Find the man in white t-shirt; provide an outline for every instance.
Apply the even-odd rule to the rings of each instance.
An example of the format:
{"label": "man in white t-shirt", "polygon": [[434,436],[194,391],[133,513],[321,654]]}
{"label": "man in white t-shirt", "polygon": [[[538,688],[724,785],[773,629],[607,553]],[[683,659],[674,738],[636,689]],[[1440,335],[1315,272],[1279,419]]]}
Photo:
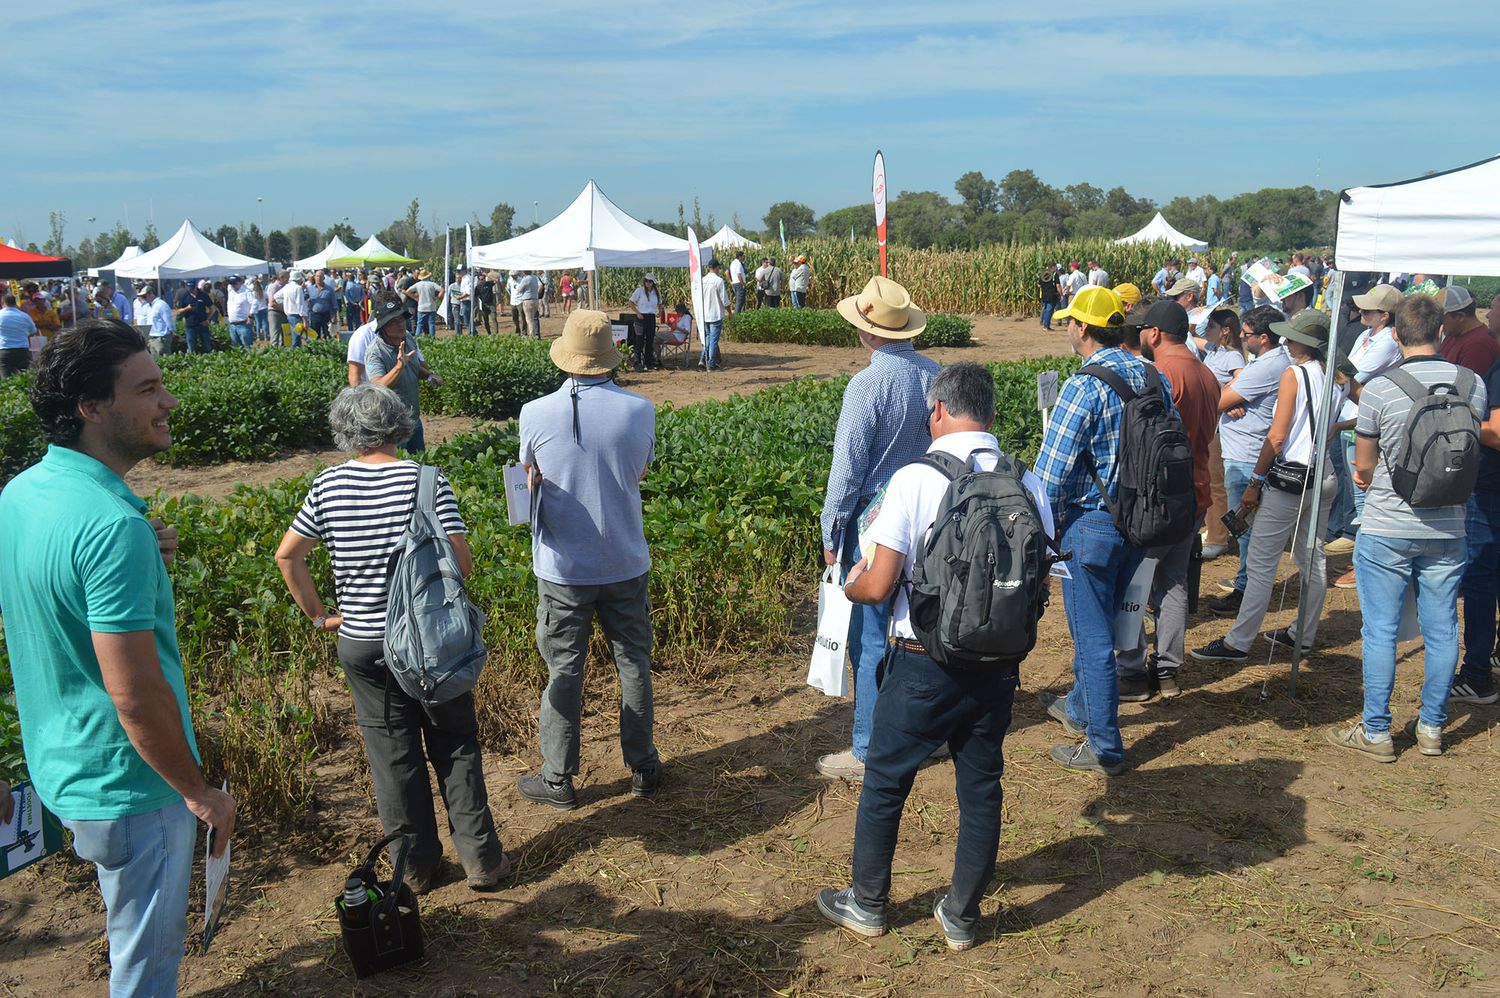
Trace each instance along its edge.
{"label": "man in white t-shirt", "polygon": [[[711,259],[707,265],[707,272],[702,276],[703,310],[699,319],[703,342],[703,348],[698,365],[701,370],[712,371],[720,369],[719,341],[725,315],[731,311],[724,281],[719,274],[719,262]],[[738,297],[743,298],[743,283]]]}
{"label": "man in white t-shirt", "polygon": [[[884,934],[892,864],[903,808],[917,770],[939,746],[948,745],[953,754],[960,819],[952,886],[933,908],[950,949],[965,950],[973,944],[982,900],[993,878],[1000,835],[1002,750],[1018,679],[1018,666],[963,670],[939,665],[921,649],[909,620],[905,588],[897,583],[912,576],[916,553],[933,523],[950,483],[944,474],[924,463],[901,467],[890,480],[879,515],[863,540],[875,543],[873,558],[853,567],[844,590],[856,603],[875,604],[894,599],[891,642],[875,711],[855,829],[851,887],[819,892],[818,909],[831,921],[867,937]],[[944,452],[988,471],[996,465],[1001,449],[990,429],[994,419],[994,383],[988,370],[966,361],[946,368],[934,379],[927,393],[933,452]],[[1051,536],[1055,529],[1040,477],[1027,470],[1022,481],[1035,500],[1043,529]]]}
{"label": "man in white t-shirt", "polygon": [[1087,276],[1079,267],[1078,262],[1074,261],[1069,263],[1069,272],[1062,280],[1064,295],[1063,305],[1065,306],[1070,303],[1073,297],[1089,283]]}
{"label": "man in white t-shirt", "polygon": [[729,283],[734,295],[733,306],[733,312],[741,312],[745,309],[746,289],[746,270],[743,250],[737,250],[729,268],[730,279]]}
{"label": "man in white t-shirt", "polygon": [[1206,285],[1207,279],[1206,273],[1195,257],[1187,261],[1187,270],[1185,276],[1187,280],[1196,281],[1200,288]]}

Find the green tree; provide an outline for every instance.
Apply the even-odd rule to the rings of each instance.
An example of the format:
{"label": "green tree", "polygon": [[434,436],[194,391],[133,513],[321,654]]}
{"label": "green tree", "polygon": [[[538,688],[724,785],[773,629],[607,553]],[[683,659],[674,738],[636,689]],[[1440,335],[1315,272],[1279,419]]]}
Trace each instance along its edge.
{"label": "green tree", "polygon": [[60,211],[50,211],[49,216],[49,237],[42,250],[49,255],[62,255],[64,248],[64,232],[66,221],[65,213]]}
{"label": "green tree", "polygon": [[305,225],[298,225],[290,228],[286,233],[290,243],[292,260],[309,255],[318,251],[326,244],[321,241],[319,231],[315,226]]}
{"label": "green tree", "polygon": [[321,236],[322,244],[326,246],[334,237],[342,239],[347,246],[356,247],[359,243],[353,226],[346,221],[341,221],[330,226]]}
{"label": "green tree", "polygon": [[249,255],[265,259],[268,253],[267,241],[259,229],[257,223],[250,223],[240,242],[243,252]]}
{"label": "green tree", "polygon": [[817,230],[820,235],[847,238],[851,229],[859,236],[873,236],[875,232],[875,220],[873,204],[869,202],[829,211],[820,217],[817,224]]}
{"label": "green tree", "polygon": [[210,238],[216,243],[236,252],[242,252],[240,245],[240,233],[236,227],[226,224],[220,226]]}
{"label": "green tree", "polygon": [[508,203],[500,202],[495,205],[490,212],[489,235],[492,242],[511,238],[515,212],[515,208]]}
{"label": "green tree", "polygon": [[1063,195],[1074,213],[1092,210],[1103,207],[1107,196],[1103,190],[1089,183],[1080,183],[1064,187]]}
{"label": "green tree", "polygon": [[998,185],[987,178],[979,171],[969,171],[958,178],[954,186],[962,201],[964,210],[969,220],[973,220],[981,215],[994,212],[999,205],[1000,191]]}
{"label": "green tree", "polygon": [[814,211],[806,205],[795,201],[783,201],[772,204],[763,217],[766,239],[778,239],[784,223],[786,239],[798,238],[814,231]]}
{"label": "green tree", "polygon": [[141,236],[140,245],[143,251],[148,251],[157,247],[160,245],[160,240],[153,223],[149,220]]}
{"label": "green tree", "polygon": [[1024,214],[1036,210],[1051,212],[1061,215],[1068,213],[1066,203],[1057,189],[1040,180],[1033,170],[1011,170],[1001,181],[999,202],[1004,211]]}
{"label": "green tree", "polygon": [[109,263],[121,256],[128,247],[136,243],[135,236],[121,223],[117,222],[114,228],[109,232],[101,235],[96,242],[96,248],[102,259],[101,263]]}
{"label": "green tree", "polygon": [[267,238],[269,254],[269,259],[284,265],[290,263],[294,258],[292,243],[286,233],[280,230],[273,230]]}
{"label": "green tree", "polygon": [[932,191],[916,192],[903,191],[890,204],[888,209],[890,237],[892,241],[920,248],[937,245],[957,229],[960,219],[960,209],[938,193]]}

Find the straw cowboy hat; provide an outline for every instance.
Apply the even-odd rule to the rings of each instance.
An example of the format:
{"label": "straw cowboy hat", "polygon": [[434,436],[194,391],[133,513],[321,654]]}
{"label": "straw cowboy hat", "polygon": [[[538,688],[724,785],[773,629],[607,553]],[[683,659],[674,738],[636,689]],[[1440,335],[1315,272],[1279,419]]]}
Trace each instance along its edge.
{"label": "straw cowboy hat", "polygon": [[424,280],[430,277],[430,271],[425,268],[419,268],[416,273],[416,277],[420,280]]}
{"label": "straw cowboy hat", "polygon": [[859,294],[841,300],[837,306],[838,312],[852,325],[875,336],[888,339],[912,339],[925,329],[925,314],[913,305],[910,295],[901,284],[877,275],[870,279]]}
{"label": "straw cowboy hat", "polygon": [[614,344],[610,320],[602,311],[579,309],[570,314],[559,339],[555,340],[550,349],[550,357],[555,366],[565,373],[576,375],[607,375],[623,362],[622,356]]}

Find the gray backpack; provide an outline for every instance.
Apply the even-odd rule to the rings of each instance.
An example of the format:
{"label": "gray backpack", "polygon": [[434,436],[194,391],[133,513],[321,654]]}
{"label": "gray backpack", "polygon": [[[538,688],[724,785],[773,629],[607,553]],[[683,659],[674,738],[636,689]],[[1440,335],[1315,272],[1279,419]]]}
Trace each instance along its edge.
{"label": "gray backpack", "polygon": [[481,631],[486,619],[469,599],[451,542],[438,517],[435,505],[437,469],[422,465],[411,521],[388,563],[388,600],[383,660],[403,691],[425,705],[440,705],[472,690],[488,657]]}
{"label": "gray backpack", "polygon": [[1413,401],[1399,447],[1385,456],[1395,492],[1414,509],[1464,505],[1475,490],[1481,457],[1479,434],[1481,420],[1468,403],[1475,385],[1475,374],[1464,367],[1457,367],[1455,381],[1426,387],[1409,372],[1396,367],[1383,374]]}
{"label": "gray backpack", "polygon": [[1022,480],[1026,466],[1002,453],[993,471],[976,471],[971,465],[974,453],[964,460],[942,452],[930,452],[916,461],[936,469],[951,481],[931,527],[918,548],[908,592],[910,624],[929,655],[940,664],[966,668],[997,668],[1018,664],[1036,644],[1038,622],[1046,606],[1046,584],[1052,561],[1047,550],[1056,544],[1044,531],[1038,507]]}

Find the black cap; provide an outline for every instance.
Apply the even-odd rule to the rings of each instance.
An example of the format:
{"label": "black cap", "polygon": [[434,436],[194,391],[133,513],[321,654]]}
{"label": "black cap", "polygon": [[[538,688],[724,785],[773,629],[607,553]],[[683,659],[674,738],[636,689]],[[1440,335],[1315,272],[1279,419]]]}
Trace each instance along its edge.
{"label": "black cap", "polygon": [[374,307],[373,316],[377,333],[394,318],[405,319],[405,311],[402,302],[394,298],[383,298]]}
{"label": "black cap", "polygon": [[1186,310],[1177,302],[1170,300],[1159,300],[1152,304],[1140,321],[1140,328],[1157,328],[1170,335],[1180,338],[1186,337],[1188,329],[1188,316]]}

